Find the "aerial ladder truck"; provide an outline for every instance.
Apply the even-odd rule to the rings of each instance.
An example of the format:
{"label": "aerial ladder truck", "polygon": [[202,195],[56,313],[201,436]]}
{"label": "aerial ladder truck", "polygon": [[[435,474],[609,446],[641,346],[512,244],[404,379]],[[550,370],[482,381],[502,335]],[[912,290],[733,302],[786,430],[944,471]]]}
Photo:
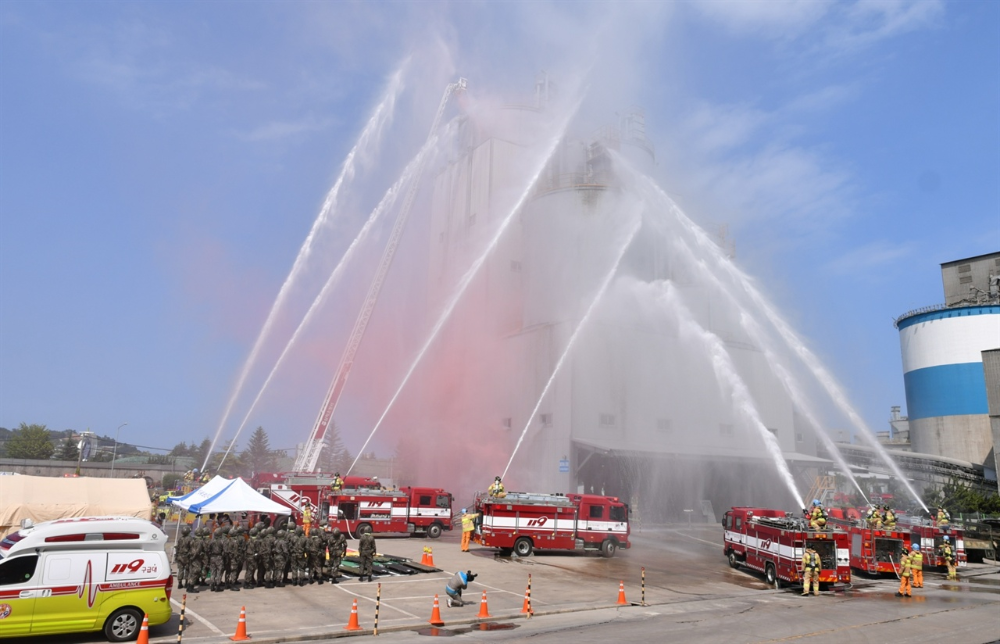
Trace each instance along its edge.
{"label": "aerial ladder truck", "polygon": [[[355,356],[363,338],[381,290],[391,265],[417,192],[425,164],[420,163],[403,201],[380,261],[343,353],[323,404],[304,448],[298,456],[294,465],[294,472],[314,472],[325,441],[327,431],[349,376]],[[432,124],[428,138],[435,136],[449,101],[454,94],[465,91],[468,81],[461,77],[458,81],[447,86]]]}

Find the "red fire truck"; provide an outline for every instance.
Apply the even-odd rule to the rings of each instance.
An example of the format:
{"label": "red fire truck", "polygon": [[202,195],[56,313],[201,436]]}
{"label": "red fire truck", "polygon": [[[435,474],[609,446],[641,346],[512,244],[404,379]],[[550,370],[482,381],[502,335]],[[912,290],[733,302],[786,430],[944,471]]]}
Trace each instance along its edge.
{"label": "red fire truck", "polygon": [[442,530],[451,530],[453,495],[441,489],[420,487],[403,487],[397,490],[386,490],[367,487],[345,487],[338,492],[332,490],[327,479],[298,477],[288,479],[283,483],[274,483],[260,491],[273,500],[291,508],[297,522],[301,522],[303,510],[308,503],[314,524],[327,520],[331,526],[354,536],[368,532],[387,533],[425,534],[431,538],[440,537]]}
{"label": "red fire truck", "polygon": [[929,520],[907,515],[901,518],[907,523],[901,523],[898,528],[909,533],[910,543],[920,545],[923,556],[923,565],[932,568],[946,568],[946,563],[944,557],[938,555],[939,549],[944,542],[944,536],[948,536],[954,552],[956,567],[965,567],[968,563],[964,541],[964,530],[953,525],[943,526],[938,526]]}
{"label": "red fire truck", "polygon": [[871,575],[883,573],[898,575],[903,547],[910,547],[909,536],[904,528],[898,525],[893,529],[876,529],[868,525],[867,521],[860,519],[851,520],[841,519],[832,516],[828,518],[830,524],[838,527],[847,532],[850,541],[850,567]]}
{"label": "red fire truck", "polygon": [[497,548],[506,553],[513,552],[520,556],[530,555],[535,550],[570,550],[599,552],[606,557],[612,557],[619,548],[628,549],[630,531],[628,506],[616,497],[582,494],[545,494],[508,492],[505,497],[477,496],[474,507],[477,513],[474,540],[483,546]]}
{"label": "red fire truck", "polygon": [[779,585],[783,582],[796,583],[801,581],[801,562],[806,548],[811,547],[819,554],[821,561],[820,584],[849,583],[851,579],[847,533],[837,529],[815,531],[809,529],[804,519],[796,518],[781,510],[744,507],[735,507],[725,513],[722,523],[725,531],[724,552],[732,568],[738,568],[742,565],[764,574],[768,584]]}

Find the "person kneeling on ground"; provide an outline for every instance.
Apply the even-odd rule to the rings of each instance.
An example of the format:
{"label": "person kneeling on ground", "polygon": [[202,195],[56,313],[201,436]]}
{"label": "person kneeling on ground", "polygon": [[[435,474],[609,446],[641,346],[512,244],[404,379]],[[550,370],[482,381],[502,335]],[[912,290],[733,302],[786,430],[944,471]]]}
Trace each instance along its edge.
{"label": "person kneeling on ground", "polygon": [[448,596],[446,604],[450,607],[460,607],[464,605],[462,598],[462,591],[468,587],[468,584],[475,580],[477,575],[470,570],[457,572],[450,580],[446,586],[446,592]]}

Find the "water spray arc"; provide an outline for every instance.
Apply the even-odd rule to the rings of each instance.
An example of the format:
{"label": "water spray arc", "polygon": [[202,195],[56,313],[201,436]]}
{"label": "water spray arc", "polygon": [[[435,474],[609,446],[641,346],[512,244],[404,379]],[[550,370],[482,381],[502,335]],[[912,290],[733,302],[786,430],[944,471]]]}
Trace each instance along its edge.
{"label": "water spray arc", "polygon": [[695,319],[670,282],[659,283],[660,291],[659,298],[665,310],[673,312],[681,328],[682,335],[691,336],[703,344],[711,356],[713,369],[719,382],[730,390],[737,408],[762,439],[781,477],[792,495],[801,507],[805,507],[805,503],[798,491],[793,477],[775,436],[768,429],[761,419],[745,382],[739,375],[734,364],[721,339],[715,334],[702,327]]}
{"label": "water spray arc", "polygon": [[426,158],[439,139],[435,136],[426,142],[419,152],[407,165],[400,177],[386,192],[364,225],[343,255],[290,338],[247,411],[219,465],[220,470],[229,453],[274,377],[298,339],[339,281],[341,276],[360,245],[364,242],[373,226],[381,219],[383,214],[395,204],[400,189],[412,179],[418,167],[425,162]]}
{"label": "water spray arc", "polygon": [[512,221],[525,204],[543,171],[555,152],[572,118],[579,108],[581,100],[577,100],[559,123],[555,134],[548,143],[539,163],[535,167],[523,191],[516,202],[505,216],[484,251],[470,267],[463,276],[431,331],[386,407],[363,444],[347,472],[349,474],[390,411],[415,370],[420,363],[469,286],[497,245]]}
{"label": "water spray arc", "polygon": [[864,440],[872,446],[914,499],[927,512],[927,507],[898,466],[892,459],[851,405],[837,382],[796,334],[774,309],[746,275],[724,257],[720,249],[697,224],[690,220],[659,186],[647,179],[647,183],[670,205],[670,211],[676,219],[695,240],[703,251],[714,260],[715,266],[721,269],[743,290],[823,387],[832,401],[850,420]]}
{"label": "water spray arc", "polygon": [[339,194],[345,183],[353,179],[357,154],[380,140],[380,133],[393,114],[396,100],[403,88],[402,75],[407,64],[405,63],[393,75],[381,99],[373,111],[359,137],[345,159],[338,177],[326,197],[318,215],[297,255],[290,272],[283,283],[249,354],[242,367],[201,468],[205,469],[249,374],[256,361],[265,341],[269,335],[292,287],[297,281],[313,251],[316,238],[320,231],[326,227],[335,212]]}
{"label": "water spray arc", "polygon": [[[358,349],[362,341],[380,292],[392,263],[419,186],[419,181],[425,164],[418,164],[415,175],[398,214],[378,267],[358,316],[319,414],[304,448],[295,462],[294,472],[314,472],[325,441],[326,433],[347,381]],[[428,139],[433,139],[451,97],[457,92],[466,91],[467,79],[462,78],[447,86],[432,124]]]}
{"label": "water spray arc", "polygon": [[526,424],[521,433],[501,477],[505,477],[531,425],[566,359],[570,354],[577,340],[608,288],[617,272],[625,253],[631,244],[641,227],[642,223],[641,213],[637,212],[632,216],[632,227],[621,244],[613,264],[601,283],[584,314],[577,324],[545,385],[542,390],[533,409],[528,416]]}

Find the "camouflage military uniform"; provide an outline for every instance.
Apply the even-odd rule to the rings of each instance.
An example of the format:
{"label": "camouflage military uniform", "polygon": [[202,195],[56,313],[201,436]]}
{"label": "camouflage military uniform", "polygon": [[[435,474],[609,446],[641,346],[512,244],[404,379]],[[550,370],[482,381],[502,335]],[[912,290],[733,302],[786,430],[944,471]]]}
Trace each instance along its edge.
{"label": "camouflage military uniform", "polygon": [[196,540],[192,543],[191,558],[191,575],[192,579],[188,584],[188,589],[197,592],[197,588],[192,588],[192,584],[196,585],[204,585],[208,566],[210,541],[207,530],[203,528],[199,528],[196,532]]}
{"label": "camouflage military uniform", "polygon": [[230,530],[227,542],[228,565],[226,583],[229,589],[239,591],[240,589],[238,581],[240,573],[242,570],[245,553],[245,541],[240,527],[235,527]]}
{"label": "camouflage military uniform", "polygon": [[316,581],[320,584],[324,583],[321,570],[322,564],[322,556],[325,552],[323,544],[324,540],[317,531],[313,531],[312,535],[307,537],[306,548],[306,553],[308,557],[309,579],[309,583]]}
{"label": "camouflage military uniform", "polygon": [[285,586],[285,571],[290,553],[289,546],[290,545],[285,530],[279,530],[277,533],[273,553],[273,580],[275,585],[281,587]]}
{"label": "camouflage military uniform", "polygon": [[374,537],[371,533],[367,533],[361,536],[358,547],[361,564],[360,570],[361,574],[360,580],[372,581],[373,559],[376,553],[376,546]]}
{"label": "camouflage military uniform", "polygon": [[175,556],[177,567],[177,586],[179,590],[184,589],[185,583],[189,577],[189,570],[191,566],[192,543],[193,539],[190,536],[191,530],[190,526],[184,525],[181,530],[181,535],[178,540],[176,545]]}
{"label": "camouflage military uniform", "polygon": [[267,587],[273,587],[273,568],[274,532],[273,528],[266,528],[258,544],[258,550],[257,555],[259,580]]}
{"label": "camouflage military uniform", "polygon": [[249,533],[249,539],[246,543],[244,558],[245,573],[243,587],[245,589],[250,589],[260,585],[260,580],[255,580],[255,576],[258,571],[257,554],[259,547],[259,532],[257,528],[252,528]]}
{"label": "camouflage military uniform", "polygon": [[337,583],[341,561],[346,552],[346,536],[342,534],[338,528],[334,528],[332,532],[332,537],[330,549],[330,561],[329,566],[333,583]]}
{"label": "camouflage military uniform", "polygon": [[306,545],[307,538],[304,534],[304,530],[301,526],[296,528],[290,539],[291,575],[291,581],[292,585],[305,585],[305,569],[308,562],[307,558]]}
{"label": "camouflage military uniform", "polygon": [[221,528],[217,528],[214,532],[212,538],[208,543],[209,549],[210,587],[213,592],[219,592],[223,590],[223,579],[225,567],[225,562],[224,558],[225,552],[225,537]]}

